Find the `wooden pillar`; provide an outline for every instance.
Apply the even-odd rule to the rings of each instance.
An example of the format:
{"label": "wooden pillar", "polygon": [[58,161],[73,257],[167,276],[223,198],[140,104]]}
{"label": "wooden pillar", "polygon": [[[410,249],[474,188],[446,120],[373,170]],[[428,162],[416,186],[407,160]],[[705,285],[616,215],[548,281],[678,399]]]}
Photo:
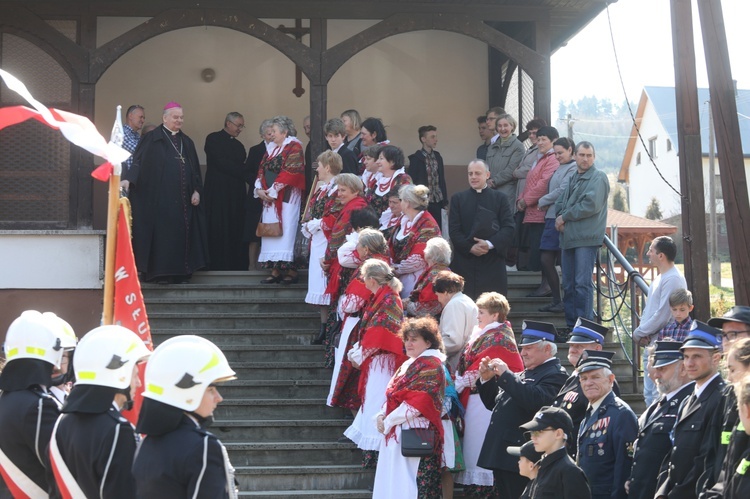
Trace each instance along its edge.
{"label": "wooden pillar", "polygon": [[750,209],[738,118],[734,85],[732,77],[721,5],[720,0],[698,0],[698,4],[707,66],[711,100],[711,107],[715,128],[721,180],[736,304],[745,305],[750,304],[750,291],[747,286],[750,281],[750,256],[747,250],[750,246],[750,234],[745,226],[750,220]]}
{"label": "wooden pillar", "polygon": [[498,106],[505,108],[506,104],[507,90],[505,80],[509,80],[512,74],[512,71],[503,78],[503,65],[509,60],[507,56],[493,47],[488,47],[488,108]]}
{"label": "wooden pillar", "polygon": [[312,50],[312,56],[318,62],[317,66],[318,70],[316,75],[310,78],[310,91],[311,149],[311,156],[314,160],[325,149],[323,127],[327,119],[327,87],[328,81],[322,81],[322,54],[326,50],[327,30],[327,21],[324,19],[310,19],[310,47]]}
{"label": "wooden pillar", "polygon": [[[94,163],[94,156],[81,148],[75,147],[76,152],[73,156],[71,162],[71,169],[75,174],[75,180],[71,174],[71,196],[75,195],[78,202],[76,210],[76,228],[91,228],[93,224],[93,179],[91,175]],[[87,117],[94,122],[95,94],[95,83],[90,82],[87,77],[86,81],[80,81],[72,87],[78,90],[74,98],[77,105],[77,113]],[[81,46],[90,53],[96,49],[97,18],[85,9],[81,16],[79,25]],[[90,75],[91,62],[89,59],[89,71],[87,76]],[[73,194],[76,189],[78,194]]]}
{"label": "wooden pillar", "polygon": [[550,66],[551,48],[549,20],[544,20],[535,22],[535,51],[545,58],[543,69],[543,73],[534,79],[534,116],[544,119],[551,126],[551,71]]}
{"label": "wooden pillar", "polygon": [[683,239],[684,269],[688,288],[692,291],[694,298],[694,317],[705,318],[710,316],[710,300],[708,282],[708,266],[705,199],[703,184],[701,140],[693,37],[691,0],[671,0],[671,15],[674,53],[676,105],[680,175]]}

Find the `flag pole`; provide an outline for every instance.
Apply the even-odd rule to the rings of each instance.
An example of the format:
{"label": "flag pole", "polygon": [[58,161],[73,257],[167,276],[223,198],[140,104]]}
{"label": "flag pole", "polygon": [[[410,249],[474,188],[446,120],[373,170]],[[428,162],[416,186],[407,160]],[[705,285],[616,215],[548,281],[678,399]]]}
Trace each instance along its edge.
{"label": "flag pole", "polygon": [[[115,257],[119,203],[121,163],[114,163],[112,174],[109,179],[109,188],[107,217],[105,263],[104,278],[104,291],[102,325],[113,325],[114,307],[114,277]],[[111,142],[119,146],[123,143],[124,136],[121,123],[121,112],[122,106],[118,105],[116,119],[112,129]]]}

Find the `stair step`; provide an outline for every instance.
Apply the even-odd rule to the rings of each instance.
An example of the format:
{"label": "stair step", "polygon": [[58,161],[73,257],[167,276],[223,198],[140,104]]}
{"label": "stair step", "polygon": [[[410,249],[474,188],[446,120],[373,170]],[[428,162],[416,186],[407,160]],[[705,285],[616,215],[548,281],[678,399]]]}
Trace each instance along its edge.
{"label": "stair step", "polygon": [[224,353],[230,363],[237,361],[250,362],[258,362],[269,361],[294,364],[298,362],[323,362],[325,353],[323,345],[257,345],[245,343],[224,343],[219,346]]}
{"label": "stair step", "polygon": [[226,404],[228,399],[267,399],[271,398],[280,399],[298,398],[307,399],[323,399],[323,404],[330,387],[330,369],[328,379],[274,380],[245,380],[241,378],[221,385],[219,390],[226,400],[221,405]]}
{"label": "stair step", "polygon": [[320,316],[317,311],[311,310],[307,312],[275,313],[161,313],[149,313],[149,322],[154,329],[168,328],[189,328],[193,329],[212,328],[229,329],[227,328],[246,329],[256,328],[263,329],[290,327],[294,329],[309,328],[314,331],[319,328]]}
{"label": "stair step", "polygon": [[339,498],[350,499],[372,499],[372,490],[351,490],[306,490],[284,491],[256,491],[240,492],[238,496],[259,499],[280,499],[278,498],[291,499],[299,498],[302,499],[335,499]]}
{"label": "stair step", "polygon": [[298,421],[313,420],[328,420],[341,419],[344,411],[340,408],[328,407],[325,403],[325,399],[245,399],[232,399],[224,400],[216,410],[216,417],[229,419],[242,418],[249,420],[270,420],[274,419],[283,420],[293,413]]}
{"label": "stair step", "polygon": [[351,423],[352,419],[310,420],[217,420],[211,427],[211,431],[217,435],[223,442],[273,442],[278,441],[301,442],[318,442],[323,441],[336,442]]}
{"label": "stair step", "polygon": [[238,379],[247,381],[256,380],[285,380],[291,382],[299,380],[321,380],[330,381],[332,374],[332,370],[324,367],[322,359],[316,362],[297,362],[293,363],[285,362],[230,362],[231,367],[237,374]]}
{"label": "stair step", "polygon": [[320,466],[327,465],[361,464],[363,452],[352,443],[324,442],[264,442],[262,443],[233,443],[225,444],[231,461],[234,466],[291,466],[295,465],[300,466],[313,462]]}
{"label": "stair step", "polygon": [[301,302],[307,294],[307,283],[302,281],[298,284],[283,286],[278,285],[270,286],[257,283],[237,284],[186,284],[161,286],[148,284],[143,286],[142,290],[147,303],[149,299],[168,298],[190,298],[194,299],[227,298],[251,300],[265,299],[270,297],[287,298],[298,298]]}
{"label": "stair step", "polygon": [[291,297],[241,298],[231,297],[209,298],[185,297],[159,298],[145,298],[147,309],[150,314],[154,312],[161,313],[194,312],[225,313],[288,312],[316,310],[313,306],[304,302],[304,297]]}
{"label": "stair step", "polygon": [[318,331],[311,328],[289,329],[283,329],[169,329],[151,330],[152,336],[156,345],[173,336],[186,335],[197,335],[209,340],[220,346],[230,343],[237,343],[244,342],[255,345],[309,345],[316,335]]}
{"label": "stair step", "polygon": [[333,489],[367,489],[372,487],[374,479],[374,470],[364,470],[359,463],[354,465],[331,465],[321,466],[317,465],[303,466],[243,466],[235,467],[235,477],[239,482],[241,491],[259,491],[271,489],[278,490],[310,490]]}

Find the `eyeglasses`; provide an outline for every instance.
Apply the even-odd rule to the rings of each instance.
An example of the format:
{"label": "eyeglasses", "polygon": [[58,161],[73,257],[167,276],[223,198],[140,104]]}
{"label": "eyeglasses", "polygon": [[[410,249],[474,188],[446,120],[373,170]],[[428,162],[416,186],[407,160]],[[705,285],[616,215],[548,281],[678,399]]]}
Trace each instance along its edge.
{"label": "eyeglasses", "polygon": [[732,341],[736,340],[738,335],[741,334],[746,334],[750,333],[750,330],[741,330],[739,331],[734,331],[722,332],[722,338],[728,340],[728,341]]}
{"label": "eyeglasses", "polygon": [[528,438],[532,438],[541,436],[544,432],[554,431],[557,429],[553,428],[545,428],[547,429],[540,430],[528,431],[523,434]]}
{"label": "eyeglasses", "polygon": [[228,121],[231,123],[240,130],[242,130],[246,128],[244,124],[240,125],[231,121]]}

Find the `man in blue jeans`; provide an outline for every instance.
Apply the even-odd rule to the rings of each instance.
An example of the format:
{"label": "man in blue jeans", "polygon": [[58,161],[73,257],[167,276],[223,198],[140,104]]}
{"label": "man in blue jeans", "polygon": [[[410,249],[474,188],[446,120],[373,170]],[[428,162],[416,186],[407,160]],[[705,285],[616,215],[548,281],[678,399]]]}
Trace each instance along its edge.
{"label": "man in blue jeans", "polygon": [[562,274],[566,323],[571,329],[579,316],[593,321],[593,288],[592,275],[597,252],[602,245],[607,219],[607,203],[610,187],[606,174],[595,167],[595,150],[591,143],[584,141],[577,145],[575,155],[577,170],[563,193],[556,202],[557,217],[555,221],[555,227],[560,233],[560,244],[562,256]]}

